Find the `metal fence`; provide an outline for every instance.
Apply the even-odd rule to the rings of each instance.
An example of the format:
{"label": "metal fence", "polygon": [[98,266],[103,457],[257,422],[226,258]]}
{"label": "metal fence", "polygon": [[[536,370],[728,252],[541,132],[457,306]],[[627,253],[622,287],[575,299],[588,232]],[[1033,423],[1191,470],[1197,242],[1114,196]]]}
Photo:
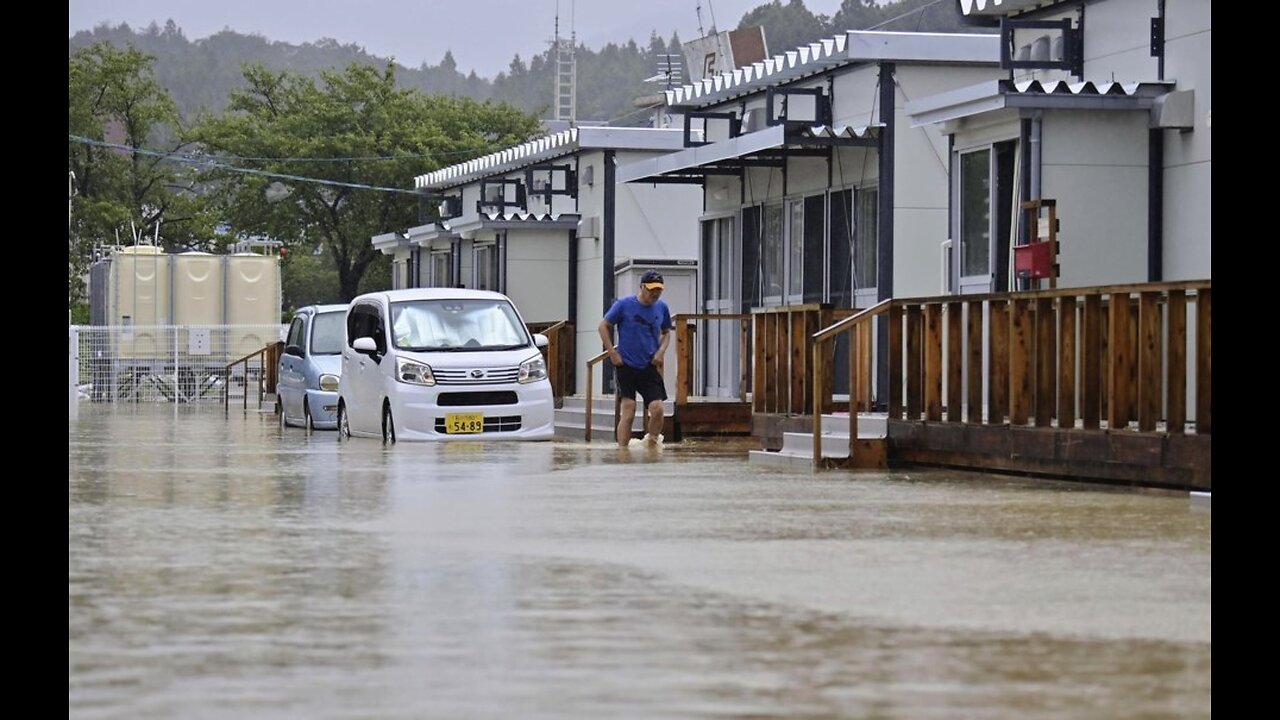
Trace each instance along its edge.
{"label": "metal fence", "polygon": [[69,331],[69,398],[74,405],[80,402],[111,402],[222,403],[225,394],[231,398],[245,397],[246,391],[255,394],[266,371],[261,360],[235,363],[282,339],[287,329],[287,325],[167,325],[163,326],[70,326]]}

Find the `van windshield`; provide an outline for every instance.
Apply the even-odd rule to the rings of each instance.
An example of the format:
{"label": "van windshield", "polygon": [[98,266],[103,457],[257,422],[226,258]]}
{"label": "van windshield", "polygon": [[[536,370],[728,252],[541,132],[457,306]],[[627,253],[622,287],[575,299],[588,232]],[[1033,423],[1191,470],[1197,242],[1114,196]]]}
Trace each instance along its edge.
{"label": "van windshield", "polygon": [[438,300],[419,300],[391,303],[391,316],[394,344],[397,349],[412,351],[450,351],[505,350],[528,346],[530,341],[528,333],[511,304],[504,300],[482,299],[442,299]]}
{"label": "van windshield", "polygon": [[312,325],[311,350],[311,355],[340,355],[345,342],[345,312],[329,312],[315,315]]}

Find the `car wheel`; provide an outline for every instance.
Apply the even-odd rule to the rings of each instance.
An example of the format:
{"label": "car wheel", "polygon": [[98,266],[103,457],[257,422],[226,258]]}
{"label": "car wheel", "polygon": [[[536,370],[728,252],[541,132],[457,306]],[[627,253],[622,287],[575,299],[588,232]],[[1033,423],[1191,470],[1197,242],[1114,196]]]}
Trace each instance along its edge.
{"label": "car wheel", "polygon": [[351,435],[346,407],[344,403],[340,402],[338,409],[338,438],[340,441],[350,439]]}
{"label": "car wheel", "polygon": [[393,417],[389,403],[384,408],[382,423],[383,444],[395,444],[396,440]]}
{"label": "car wheel", "polygon": [[309,434],[315,430],[314,421],[310,411],[308,401],[304,399],[304,404],[303,408],[304,414],[304,427]]}

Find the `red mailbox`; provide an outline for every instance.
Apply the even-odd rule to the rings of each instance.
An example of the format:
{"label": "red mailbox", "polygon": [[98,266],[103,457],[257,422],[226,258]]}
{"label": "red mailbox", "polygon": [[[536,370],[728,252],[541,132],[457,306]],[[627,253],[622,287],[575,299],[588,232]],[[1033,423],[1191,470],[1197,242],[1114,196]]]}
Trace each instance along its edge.
{"label": "red mailbox", "polygon": [[1044,241],[1014,247],[1014,265],[1015,273],[1018,277],[1036,279],[1050,277],[1053,259],[1051,252],[1052,242]]}

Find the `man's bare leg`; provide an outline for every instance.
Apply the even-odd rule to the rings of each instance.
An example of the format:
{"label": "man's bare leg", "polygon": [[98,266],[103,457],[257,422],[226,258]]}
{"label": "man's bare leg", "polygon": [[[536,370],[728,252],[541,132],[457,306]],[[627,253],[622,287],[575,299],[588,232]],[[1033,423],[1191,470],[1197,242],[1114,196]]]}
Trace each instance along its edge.
{"label": "man's bare leg", "polygon": [[636,402],[634,398],[622,398],[620,402],[619,413],[619,421],[616,431],[616,439],[619,447],[627,447],[630,443],[632,426],[634,421],[636,406]]}
{"label": "man's bare leg", "polygon": [[664,412],[662,400],[656,400],[649,403],[646,409],[645,425],[646,435],[646,441],[650,444],[658,444],[661,434],[664,418]]}

